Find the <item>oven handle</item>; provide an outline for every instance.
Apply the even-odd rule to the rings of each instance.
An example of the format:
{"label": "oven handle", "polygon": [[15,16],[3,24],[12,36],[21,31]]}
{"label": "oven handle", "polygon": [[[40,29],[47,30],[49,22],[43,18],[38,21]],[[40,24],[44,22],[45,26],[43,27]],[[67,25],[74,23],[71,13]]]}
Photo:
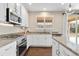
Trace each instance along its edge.
{"label": "oven handle", "polygon": [[19,45],[17,46],[21,46],[28,43],[25,42]]}

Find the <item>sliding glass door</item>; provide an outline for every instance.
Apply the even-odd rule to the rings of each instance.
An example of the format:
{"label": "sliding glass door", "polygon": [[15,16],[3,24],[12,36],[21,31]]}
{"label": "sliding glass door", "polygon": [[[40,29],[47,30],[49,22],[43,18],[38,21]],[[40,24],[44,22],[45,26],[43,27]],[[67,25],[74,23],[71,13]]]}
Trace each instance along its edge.
{"label": "sliding glass door", "polygon": [[[75,44],[76,44],[76,21],[74,17],[73,19],[69,19],[68,22],[68,26],[69,28],[68,27],[69,31],[69,41]],[[71,15],[70,17],[72,17]]]}
{"label": "sliding glass door", "polygon": [[72,15],[68,17],[68,26],[69,36],[69,40],[71,43],[79,45],[79,16],[77,15],[72,16]]}
{"label": "sliding glass door", "polygon": [[77,19],[77,43],[79,46],[79,19]]}

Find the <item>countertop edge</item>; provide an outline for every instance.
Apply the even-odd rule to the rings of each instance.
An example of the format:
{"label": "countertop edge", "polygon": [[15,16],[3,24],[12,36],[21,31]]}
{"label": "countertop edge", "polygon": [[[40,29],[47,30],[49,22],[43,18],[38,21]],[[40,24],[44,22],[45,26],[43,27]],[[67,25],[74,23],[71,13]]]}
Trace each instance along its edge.
{"label": "countertop edge", "polygon": [[79,56],[79,53],[76,52],[64,44],[60,42],[54,38],[53,37],[54,40],[66,48],[76,55]]}

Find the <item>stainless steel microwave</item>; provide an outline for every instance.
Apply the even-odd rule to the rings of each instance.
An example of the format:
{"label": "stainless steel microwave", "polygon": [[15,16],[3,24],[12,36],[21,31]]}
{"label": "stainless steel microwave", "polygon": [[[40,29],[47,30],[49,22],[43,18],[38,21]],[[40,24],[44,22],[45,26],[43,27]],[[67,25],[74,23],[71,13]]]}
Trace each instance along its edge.
{"label": "stainless steel microwave", "polygon": [[6,21],[13,24],[17,24],[20,25],[21,23],[21,18],[19,16],[14,13],[10,11],[10,8],[6,8]]}

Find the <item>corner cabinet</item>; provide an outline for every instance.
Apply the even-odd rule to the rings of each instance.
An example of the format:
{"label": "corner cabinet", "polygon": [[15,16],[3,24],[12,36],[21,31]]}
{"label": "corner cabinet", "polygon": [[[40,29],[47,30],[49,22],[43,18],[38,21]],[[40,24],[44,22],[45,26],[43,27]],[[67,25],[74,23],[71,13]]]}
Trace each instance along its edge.
{"label": "corner cabinet", "polygon": [[6,10],[7,4],[5,3],[0,3],[0,22],[5,22],[6,18]]}

